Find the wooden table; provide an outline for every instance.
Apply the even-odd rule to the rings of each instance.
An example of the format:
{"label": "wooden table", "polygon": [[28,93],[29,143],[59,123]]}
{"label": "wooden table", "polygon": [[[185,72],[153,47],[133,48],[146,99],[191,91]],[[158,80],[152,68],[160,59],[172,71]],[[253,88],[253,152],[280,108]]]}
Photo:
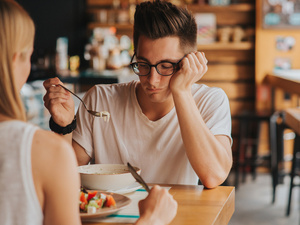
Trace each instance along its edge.
{"label": "wooden table", "polygon": [[299,135],[300,135],[300,108],[291,108],[284,110],[285,112],[285,123],[295,132]]}
{"label": "wooden table", "polygon": [[[278,176],[282,176],[286,175],[284,167],[284,141],[283,136],[286,125],[292,129],[299,134],[300,130],[300,110],[296,108],[290,109],[285,109],[275,112],[275,105],[274,90],[277,88],[281,89],[285,92],[296,95],[300,96],[300,70],[291,70],[283,71],[285,70],[274,73],[268,73],[264,79],[264,83],[270,85],[272,88],[272,111],[276,113],[274,113],[271,119],[270,129],[271,147],[271,166],[273,189],[273,203],[275,202],[276,188],[279,182]],[[276,125],[279,118],[284,121],[281,125]]]}
{"label": "wooden table", "polygon": [[296,94],[300,95],[300,70],[299,72],[299,76],[297,77],[282,73],[283,74],[267,74],[264,80],[264,82],[270,85],[275,88],[279,88],[284,90],[284,91],[289,93]]}
{"label": "wooden table", "polygon": [[[234,212],[235,206],[235,188],[228,186],[220,186],[214,189],[205,189],[200,185],[166,185],[171,187],[170,192],[178,203],[178,209],[177,214],[173,221],[172,221],[171,225],[193,225],[197,224],[206,225],[226,225],[230,220]],[[85,225],[100,225],[104,224],[111,225],[126,225],[123,223],[82,223]]]}
{"label": "wooden table", "polygon": [[281,89],[285,92],[292,94],[295,94],[300,96],[300,72],[299,70],[299,74],[291,74],[282,72],[278,74],[274,74],[270,73],[266,75],[263,82],[266,84],[270,85],[272,88],[272,103],[271,110],[274,111],[275,111],[275,105],[274,90],[277,88]]}

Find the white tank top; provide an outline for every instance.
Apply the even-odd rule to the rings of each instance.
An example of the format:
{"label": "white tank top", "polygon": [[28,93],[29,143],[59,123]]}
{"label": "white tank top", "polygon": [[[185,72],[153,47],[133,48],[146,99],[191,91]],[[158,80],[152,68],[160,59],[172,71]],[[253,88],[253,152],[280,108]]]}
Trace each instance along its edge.
{"label": "white tank top", "polygon": [[12,121],[0,122],[0,225],[39,225],[43,224],[43,213],[36,193],[32,175],[31,156],[31,149],[33,136],[38,127],[24,122],[14,120]]}

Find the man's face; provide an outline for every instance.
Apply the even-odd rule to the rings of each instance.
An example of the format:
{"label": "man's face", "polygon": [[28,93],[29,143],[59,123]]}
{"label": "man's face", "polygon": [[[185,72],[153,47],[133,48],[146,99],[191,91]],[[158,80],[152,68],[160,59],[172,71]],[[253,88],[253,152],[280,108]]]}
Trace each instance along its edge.
{"label": "man's face", "polygon": [[[154,40],[148,38],[144,36],[140,36],[139,39],[136,54],[136,58],[137,62],[142,62],[154,65],[162,61],[168,61],[174,63],[178,62],[184,55],[184,54],[180,47],[179,37],[167,37]],[[143,92],[143,97],[147,98],[148,101],[155,103],[161,103],[171,98],[172,98],[170,89],[169,88],[169,83],[172,76],[161,76],[153,66],[150,72],[147,76],[141,76],[139,77],[141,85]]]}

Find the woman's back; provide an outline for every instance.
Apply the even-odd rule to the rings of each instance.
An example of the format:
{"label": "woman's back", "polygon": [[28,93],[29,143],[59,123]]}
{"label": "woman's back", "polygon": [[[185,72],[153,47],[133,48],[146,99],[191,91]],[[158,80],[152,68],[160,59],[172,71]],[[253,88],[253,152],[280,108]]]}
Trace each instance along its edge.
{"label": "woman's back", "polygon": [[1,224],[12,224],[16,225],[20,224],[24,225],[28,224],[33,225],[43,223],[43,213],[37,196],[35,190],[35,188],[32,176],[31,157],[31,150],[32,140],[37,127],[17,120],[10,120],[12,121],[0,122],[0,141],[1,145],[0,150],[0,184],[1,188],[0,195],[0,212]]}
{"label": "woman's back", "polygon": [[76,166],[76,159],[71,145],[56,134],[51,132],[39,129],[31,124],[15,120],[1,120],[0,116],[0,183],[1,187],[0,198],[0,215],[1,225],[16,225],[20,224],[25,225],[46,224],[70,224],[75,225],[80,223],[78,204],[79,182],[79,177]]}

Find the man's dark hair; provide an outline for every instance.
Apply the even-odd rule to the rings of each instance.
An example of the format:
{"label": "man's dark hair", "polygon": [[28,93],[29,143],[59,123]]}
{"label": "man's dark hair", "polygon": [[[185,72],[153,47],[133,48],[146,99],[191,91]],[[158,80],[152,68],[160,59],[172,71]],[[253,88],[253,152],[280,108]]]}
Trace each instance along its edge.
{"label": "man's dark hair", "polygon": [[192,13],[188,10],[186,8],[178,7],[166,1],[155,0],[152,2],[148,1],[140,4],[136,6],[136,10],[134,18],[134,32],[133,30],[134,48],[136,52],[139,38],[142,35],[154,40],[159,38],[168,37],[179,37],[180,41],[180,45],[183,50],[187,53],[191,51],[196,50],[197,36],[197,26],[194,18]]}

